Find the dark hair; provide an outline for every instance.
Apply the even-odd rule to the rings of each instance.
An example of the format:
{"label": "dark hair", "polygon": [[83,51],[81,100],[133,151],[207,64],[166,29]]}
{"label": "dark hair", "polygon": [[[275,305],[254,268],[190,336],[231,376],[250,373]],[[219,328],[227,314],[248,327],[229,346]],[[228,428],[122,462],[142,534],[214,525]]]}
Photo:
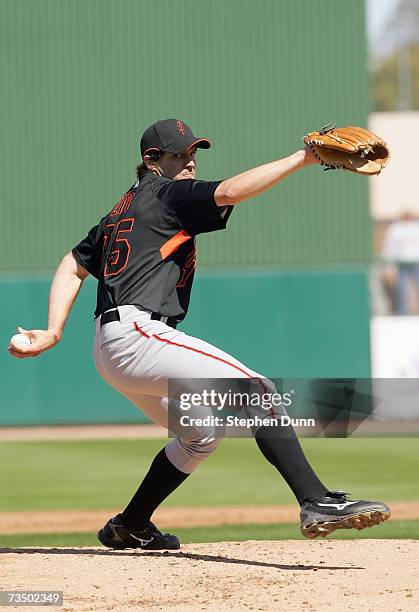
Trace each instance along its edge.
{"label": "dark hair", "polygon": [[150,171],[145,165],[143,162],[139,164],[136,169],[136,174],[138,179],[142,178],[145,174],[149,173]]}
{"label": "dark hair", "polygon": [[[149,172],[151,172],[147,167],[143,161],[142,163],[137,166],[136,170],[137,178],[139,179]],[[158,161],[161,157],[161,151],[154,151],[149,154],[150,159],[153,161]]]}

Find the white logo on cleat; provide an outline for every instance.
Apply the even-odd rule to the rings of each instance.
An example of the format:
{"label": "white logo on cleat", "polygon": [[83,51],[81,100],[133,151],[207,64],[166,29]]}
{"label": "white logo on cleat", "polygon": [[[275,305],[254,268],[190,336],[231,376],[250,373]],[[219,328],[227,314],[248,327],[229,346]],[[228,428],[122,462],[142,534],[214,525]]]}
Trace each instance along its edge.
{"label": "white logo on cleat", "polygon": [[319,503],[316,505],[328,507],[333,507],[339,510],[342,510],[346,508],[348,506],[357,503],[356,501],[347,501],[349,502],[339,503]]}
{"label": "white logo on cleat", "polygon": [[153,538],[152,538],[148,540],[142,539],[137,537],[131,533],[129,535],[139,542],[142,546],[144,546],[153,541]]}

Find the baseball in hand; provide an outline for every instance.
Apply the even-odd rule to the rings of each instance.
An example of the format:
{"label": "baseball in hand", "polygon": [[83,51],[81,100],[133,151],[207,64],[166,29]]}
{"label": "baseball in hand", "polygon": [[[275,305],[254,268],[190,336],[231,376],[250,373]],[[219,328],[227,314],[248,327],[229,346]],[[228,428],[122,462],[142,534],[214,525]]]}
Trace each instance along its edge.
{"label": "baseball in hand", "polygon": [[23,334],[15,334],[11,339],[9,344],[13,347],[26,346],[31,344],[30,338],[27,335]]}

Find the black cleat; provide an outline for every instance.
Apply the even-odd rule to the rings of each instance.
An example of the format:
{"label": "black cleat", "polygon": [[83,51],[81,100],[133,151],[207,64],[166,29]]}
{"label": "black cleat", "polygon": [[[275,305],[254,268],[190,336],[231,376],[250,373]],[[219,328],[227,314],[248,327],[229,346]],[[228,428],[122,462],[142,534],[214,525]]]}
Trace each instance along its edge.
{"label": "black cleat", "polygon": [[109,548],[116,549],[139,548],[145,550],[159,550],[163,549],[170,550],[178,550],[180,547],[179,539],[174,535],[168,534],[162,534],[152,522],[149,522],[147,526],[138,530],[131,530],[125,527],[121,521],[121,515],[117,515],[109,520],[105,526],[98,532],[98,540],[105,546]]}
{"label": "black cleat", "polygon": [[361,500],[348,500],[348,494],[342,491],[330,491],[322,498],[313,502],[304,502],[301,507],[300,517],[301,521],[301,533],[308,538],[314,538],[318,536],[325,537],[337,529],[347,529],[354,528],[359,530],[376,525],[388,519],[391,513],[389,507],[381,502],[373,502]]}

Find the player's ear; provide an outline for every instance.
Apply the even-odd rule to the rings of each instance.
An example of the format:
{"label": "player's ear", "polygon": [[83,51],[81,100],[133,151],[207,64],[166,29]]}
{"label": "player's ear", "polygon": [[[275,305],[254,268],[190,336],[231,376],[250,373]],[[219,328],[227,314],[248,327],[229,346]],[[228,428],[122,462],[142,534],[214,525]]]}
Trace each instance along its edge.
{"label": "player's ear", "polygon": [[143,162],[144,160],[144,165],[150,170],[155,171],[156,169],[156,162],[160,161],[162,155],[160,151],[153,151],[149,153],[144,155]]}

